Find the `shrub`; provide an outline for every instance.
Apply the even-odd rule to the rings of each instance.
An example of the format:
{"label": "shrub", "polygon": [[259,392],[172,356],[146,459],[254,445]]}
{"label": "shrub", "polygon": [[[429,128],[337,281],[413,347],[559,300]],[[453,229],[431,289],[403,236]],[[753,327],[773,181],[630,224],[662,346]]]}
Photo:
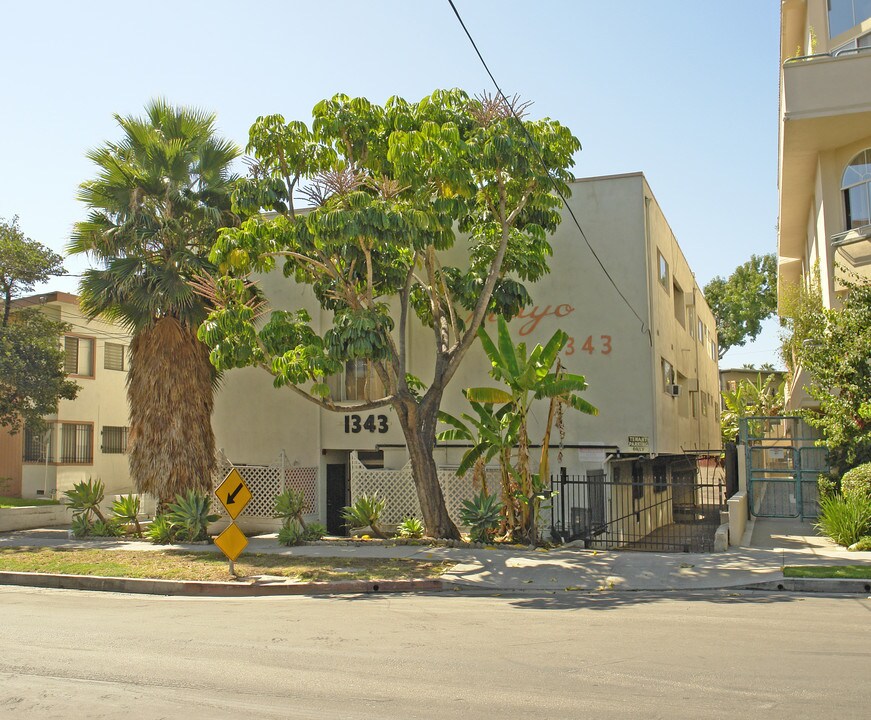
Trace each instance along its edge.
{"label": "shrub", "polygon": [[138,516],[140,512],[140,496],[131,494],[126,496],[122,496],[113,502],[112,506],[112,510],[119,520],[134,525],[136,537],[142,537],[142,531]]}
{"label": "shrub", "polygon": [[871,463],[865,463],[854,468],[846,472],[841,479],[841,486],[842,492],[845,497],[860,496],[871,499]]}
{"label": "shrub", "polygon": [[397,526],[397,537],[404,538],[417,539],[423,537],[424,531],[424,525],[420,519],[412,517],[407,517]]}
{"label": "shrub", "polygon": [[174,502],[169,505],[168,518],[174,527],[175,538],[181,541],[199,541],[208,539],[208,525],[221,517],[216,514],[209,514],[210,498],[206,495],[192,490],[183,495],[177,495]]}
{"label": "shrub", "polygon": [[850,546],[850,549],[854,551],[871,551],[871,536],[865,536],[860,538],[855,545]]}
{"label": "shrub", "polygon": [[83,515],[90,521],[92,512],[100,520],[105,522],[105,518],[101,511],[100,506],[104,497],[104,485],[100,479],[95,480],[90,479],[74,484],[72,489],[64,492],[68,502],[68,508],[73,511],[74,515]]}
{"label": "shrub", "polygon": [[304,529],[306,525],[301,517],[306,509],[304,495],[303,491],[296,491],[291,488],[289,488],[276,496],[274,506],[273,518],[281,518],[283,526],[295,521]]}
{"label": "shrub", "polygon": [[838,544],[846,547],[855,543],[863,536],[871,533],[871,498],[855,495],[849,496],[839,495],[821,499],[819,520],[816,527]]}
{"label": "shrub", "polygon": [[470,534],[472,542],[490,542],[501,519],[502,504],[495,495],[488,495],[483,491],[470,500],[463,500],[460,512],[460,519],[462,523],[470,527]]}
{"label": "shrub", "polygon": [[829,475],[824,474],[820,474],[817,481],[819,494],[820,499],[831,497],[837,494],[839,490],[839,488],[837,480]]}
{"label": "shrub", "polygon": [[307,541],[315,541],[319,540],[327,534],[327,528],[322,524],[315,522],[316,523],[311,523],[304,527],[303,535],[303,539]]}
{"label": "shrub", "polygon": [[294,519],[282,526],[278,533],[278,540],[281,544],[290,546],[299,544],[304,538],[305,530]]}
{"label": "shrub", "polygon": [[345,507],[342,511],[342,517],[353,527],[360,528],[369,527],[375,536],[382,539],[387,538],[378,524],[386,503],[375,495],[369,495],[363,494],[353,505]]}
{"label": "shrub", "polygon": [[75,538],[81,538],[90,534],[92,523],[84,513],[80,514],[74,515],[71,525],[71,532]]}
{"label": "shrub", "polygon": [[96,537],[117,537],[123,534],[123,530],[119,523],[113,518],[106,520],[96,520],[91,527],[90,534]]}
{"label": "shrub", "polygon": [[154,519],[146,531],[146,535],[154,544],[171,544],[175,539],[175,527],[171,519],[166,515],[157,515]]}

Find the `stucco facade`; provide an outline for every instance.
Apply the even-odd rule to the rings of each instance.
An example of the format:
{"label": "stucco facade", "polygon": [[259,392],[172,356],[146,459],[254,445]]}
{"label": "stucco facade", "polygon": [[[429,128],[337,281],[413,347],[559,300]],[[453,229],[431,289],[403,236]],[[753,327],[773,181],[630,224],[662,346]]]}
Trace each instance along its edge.
{"label": "stucco facade", "polygon": [[[849,0],[782,0],[781,11],[780,59],[781,63],[779,110],[780,122],[778,179],[779,197],[778,255],[779,263],[778,292],[782,302],[790,284],[806,283],[818,267],[824,307],[837,307],[845,274],[866,282],[871,280],[871,91],[871,4]],[[787,389],[789,409],[806,406],[811,402],[802,389],[808,380],[799,368]]]}
{"label": "stucco facade", "polygon": [[[632,174],[576,180],[569,202],[601,260],[627,301],[622,299],[596,261],[568,214],[551,240],[554,251],[548,276],[529,288],[534,303],[508,324],[516,341],[544,342],[559,328],[571,337],[562,357],[568,370],[585,375],[590,386],[583,396],[600,410],[595,418],[567,410],[561,460],[555,432],[552,438],[551,468],[577,474],[606,469],[610,476],[614,463],[638,458],[720,448],[716,324],[675,238],[643,174]],[[320,468],[320,516],[324,517],[331,482],[347,479],[350,450],[367,451],[387,468],[402,468],[408,457],[397,418],[391,408],[348,414],[324,411],[287,389],[274,389],[271,378],[260,369],[227,372],[216,399],[214,421],[217,443],[233,463],[260,464],[273,463],[283,449],[291,465]],[[261,280],[273,309],[308,309],[318,330],[329,326],[330,316],[319,308],[310,292],[275,272]],[[445,393],[442,409],[456,415],[470,410],[460,392],[465,387],[495,384],[487,375],[488,363],[480,346],[475,344]],[[409,370],[426,383],[432,372],[431,330],[413,322],[409,324]],[[439,443],[435,460],[442,467],[456,467],[465,449]],[[547,406],[544,402],[533,408],[530,435],[534,442],[543,437]],[[495,318],[489,318],[485,326],[495,331]]]}
{"label": "stucco facade", "polygon": [[99,320],[87,320],[80,311],[77,296],[56,291],[17,300],[15,307],[35,306],[53,319],[66,323],[69,328],[63,339],[68,374],[81,388],[75,400],[60,400],[57,414],[47,418],[51,426],[47,436],[24,431],[3,443],[11,451],[4,454],[4,463],[18,464],[20,475],[20,493],[22,497],[38,497],[60,495],[75,483],[89,478],[100,479],[105,483],[107,496],[132,492],[126,452],[128,413],[125,388],[129,334],[120,326]]}

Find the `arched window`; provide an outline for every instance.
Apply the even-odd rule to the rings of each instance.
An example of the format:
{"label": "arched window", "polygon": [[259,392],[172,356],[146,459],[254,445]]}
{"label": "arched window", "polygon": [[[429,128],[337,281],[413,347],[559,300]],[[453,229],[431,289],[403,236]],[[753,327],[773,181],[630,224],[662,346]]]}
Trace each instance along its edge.
{"label": "arched window", "polygon": [[866,149],[853,158],[845,170],[842,181],[842,185],[846,214],[846,229],[848,230],[871,224],[871,149]]}

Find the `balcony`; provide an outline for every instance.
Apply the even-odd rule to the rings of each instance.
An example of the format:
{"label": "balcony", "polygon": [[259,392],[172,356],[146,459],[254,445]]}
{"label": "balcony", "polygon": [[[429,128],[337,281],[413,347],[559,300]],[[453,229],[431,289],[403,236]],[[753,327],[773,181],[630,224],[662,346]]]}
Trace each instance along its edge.
{"label": "balcony", "polygon": [[[871,111],[871,84],[867,81],[871,73],[871,48],[862,48],[851,51],[841,51],[838,55],[824,54],[789,59],[783,65],[783,102],[782,111],[785,122],[849,115]],[[836,145],[846,144],[850,139],[838,141]],[[862,134],[867,134],[867,126]]]}
{"label": "balcony", "polygon": [[808,208],[807,199],[812,197],[819,153],[848,145],[868,136],[871,130],[871,47],[836,54],[822,54],[788,59],[783,65],[780,105],[781,112],[779,185],[781,198],[779,253],[782,264],[801,260],[807,237]]}
{"label": "balcony", "polygon": [[844,281],[863,284],[871,283],[871,225],[868,225],[832,236],[830,240],[831,246],[834,250],[835,263],[834,272],[836,292],[845,289]]}

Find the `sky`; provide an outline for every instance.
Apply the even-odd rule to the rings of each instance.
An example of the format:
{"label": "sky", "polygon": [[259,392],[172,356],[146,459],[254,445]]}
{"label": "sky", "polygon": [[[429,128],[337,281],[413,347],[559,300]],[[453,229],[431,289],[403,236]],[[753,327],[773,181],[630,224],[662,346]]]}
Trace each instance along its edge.
{"label": "sky", "polygon": [[[215,112],[220,134],[245,147],[249,127],[258,116],[275,113],[309,122],[314,104],[339,92],[381,103],[394,94],[416,101],[438,88],[460,87],[473,94],[495,89],[446,0],[321,0],[314,2],[151,0],[147,3],[0,0],[5,33],[0,48],[3,98],[0,114],[0,219],[17,215],[24,234],[63,254],[74,222],[85,218],[85,208],[76,198],[77,186],[95,174],[85,152],[121,136],[113,115],[138,115],[154,97]],[[582,143],[573,173],[581,177],[643,171],[702,287],[715,275],[726,276],[752,255],[776,250],[779,0],[732,0],[727,3],[693,0],[453,0],[501,88],[533,102],[530,117],[553,117],[569,127]],[[777,361],[777,322],[771,320],[758,342],[729,352],[720,367]],[[66,261],[69,274],[36,289],[73,291],[88,260],[79,256]]]}

